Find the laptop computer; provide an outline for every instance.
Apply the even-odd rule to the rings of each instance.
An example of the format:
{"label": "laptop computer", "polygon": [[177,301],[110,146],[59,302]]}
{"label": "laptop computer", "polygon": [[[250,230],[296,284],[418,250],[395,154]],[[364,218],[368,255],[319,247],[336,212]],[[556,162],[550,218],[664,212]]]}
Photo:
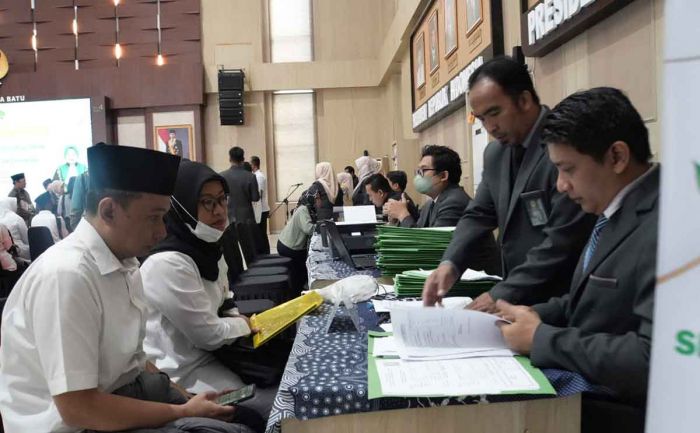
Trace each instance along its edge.
{"label": "laptop computer", "polygon": [[334,222],[330,221],[326,221],[325,224],[332,248],[345,263],[357,269],[376,268],[376,260],[374,254],[365,254],[351,255],[348,250]]}

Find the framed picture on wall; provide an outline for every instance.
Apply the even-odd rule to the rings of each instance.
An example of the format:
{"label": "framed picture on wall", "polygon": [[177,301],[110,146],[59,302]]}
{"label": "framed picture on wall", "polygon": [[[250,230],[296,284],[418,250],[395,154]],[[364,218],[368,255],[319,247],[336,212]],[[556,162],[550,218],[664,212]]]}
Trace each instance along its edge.
{"label": "framed picture on wall", "polygon": [[466,10],[467,18],[467,36],[474,30],[475,30],[482,21],[482,16],[483,12],[482,5],[482,0],[467,0],[466,4],[467,12]]}
{"label": "framed picture on wall", "polygon": [[456,0],[444,0],[445,42],[445,57],[449,57],[458,47],[457,27]]}
{"label": "framed picture on wall", "polygon": [[425,67],[425,48],[424,33],[420,33],[415,40],[415,47],[414,51],[416,71],[415,70],[416,89],[420,89],[421,87],[425,85],[426,78]]}
{"label": "framed picture on wall", "polygon": [[155,136],[154,143],[157,150],[180,156],[187,159],[195,160],[195,154],[193,138],[193,125],[161,125],[155,127]]}
{"label": "framed picture on wall", "polygon": [[431,16],[428,23],[429,41],[429,55],[430,74],[434,73],[439,67],[439,55],[438,32],[438,13],[437,8]]}

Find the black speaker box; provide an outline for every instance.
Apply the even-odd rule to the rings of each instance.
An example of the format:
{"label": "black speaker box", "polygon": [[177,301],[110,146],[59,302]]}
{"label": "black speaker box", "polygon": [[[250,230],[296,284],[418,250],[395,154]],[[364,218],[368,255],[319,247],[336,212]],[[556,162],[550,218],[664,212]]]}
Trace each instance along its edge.
{"label": "black speaker box", "polygon": [[218,74],[218,83],[219,91],[226,90],[234,90],[243,91],[244,87],[244,74],[242,70],[231,70],[233,71],[220,70]]}
{"label": "black speaker box", "polygon": [[245,121],[243,102],[243,98],[244,74],[242,70],[220,70],[218,74],[219,96],[219,103],[220,121],[221,125],[243,125]]}

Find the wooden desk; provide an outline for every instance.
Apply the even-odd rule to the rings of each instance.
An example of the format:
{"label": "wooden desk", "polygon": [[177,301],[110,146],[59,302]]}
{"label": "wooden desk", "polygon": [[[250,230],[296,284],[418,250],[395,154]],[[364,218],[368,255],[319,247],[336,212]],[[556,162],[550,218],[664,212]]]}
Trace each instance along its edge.
{"label": "wooden desk", "polygon": [[322,432],[345,433],[369,433],[373,432],[396,433],[424,433],[429,432],[458,433],[579,433],[581,416],[581,394],[570,397],[496,403],[405,409],[370,412],[333,416],[302,421],[291,418],[282,420],[282,433],[313,433]]}

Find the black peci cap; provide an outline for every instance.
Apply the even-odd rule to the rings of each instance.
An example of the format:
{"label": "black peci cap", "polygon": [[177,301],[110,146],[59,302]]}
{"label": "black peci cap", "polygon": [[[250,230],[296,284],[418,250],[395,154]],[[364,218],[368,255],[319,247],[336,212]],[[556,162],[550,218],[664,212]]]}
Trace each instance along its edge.
{"label": "black peci cap", "polygon": [[171,195],[173,191],[180,161],[180,157],[166,153],[147,149],[99,143],[88,149],[88,165],[90,185],[90,189],[112,189],[125,191],[151,193],[161,195]]}

